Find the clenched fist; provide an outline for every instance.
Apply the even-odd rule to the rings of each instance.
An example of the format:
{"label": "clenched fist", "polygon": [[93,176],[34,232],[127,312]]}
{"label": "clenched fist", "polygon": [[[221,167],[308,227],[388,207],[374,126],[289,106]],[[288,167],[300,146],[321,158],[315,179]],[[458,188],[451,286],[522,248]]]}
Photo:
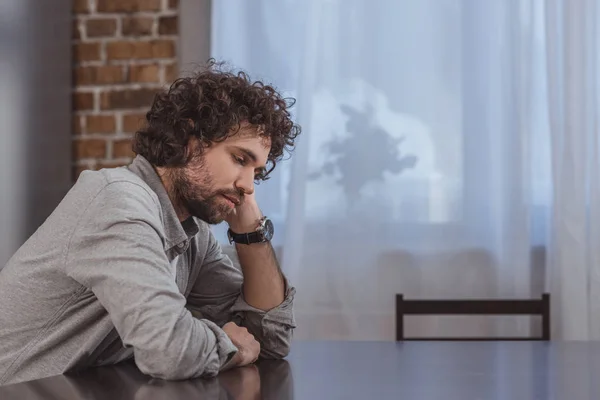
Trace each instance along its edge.
{"label": "clenched fist", "polygon": [[239,326],[233,322],[229,322],[223,326],[223,330],[228,336],[233,343],[239,350],[232,361],[232,364],[236,366],[244,366],[255,362],[258,358],[260,351],[260,345],[251,333],[244,327]]}

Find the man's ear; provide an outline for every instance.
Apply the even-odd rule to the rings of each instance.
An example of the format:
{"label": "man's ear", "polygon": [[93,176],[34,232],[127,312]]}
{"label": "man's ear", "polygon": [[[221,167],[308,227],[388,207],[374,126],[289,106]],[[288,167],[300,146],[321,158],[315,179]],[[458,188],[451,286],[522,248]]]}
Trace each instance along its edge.
{"label": "man's ear", "polygon": [[187,119],[189,125],[192,130],[196,130],[197,126],[196,127],[195,121],[190,118]]}

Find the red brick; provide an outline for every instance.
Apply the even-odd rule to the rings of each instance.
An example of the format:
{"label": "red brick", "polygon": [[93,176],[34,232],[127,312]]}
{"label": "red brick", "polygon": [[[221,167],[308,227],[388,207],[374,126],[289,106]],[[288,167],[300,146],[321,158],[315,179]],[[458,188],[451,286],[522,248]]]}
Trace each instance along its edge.
{"label": "red brick", "polygon": [[88,43],[80,43],[73,45],[73,59],[75,63],[85,61],[96,61],[101,59],[101,55],[100,52],[101,46],[99,42],[92,42]]}
{"label": "red brick", "polygon": [[82,117],[77,115],[76,115],[72,117],[72,134],[76,135],[82,133]]}
{"label": "red brick", "polygon": [[112,18],[101,18],[99,19],[89,19],[86,23],[86,34],[88,38],[105,37],[110,37],[115,35],[117,28],[116,19]]}
{"label": "red brick", "polygon": [[131,139],[124,139],[122,140],[118,140],[113,142],[113,150],[112,154],[113,158],[127,158],[125,157],[133,158],[135,154],[133,153],[131,143]]}
{"label": "red brick", "polygon": [[72,100],[72,106],[73,110],[90,110],[94,108],[94,98],[93,93],[87,92],[82,92],[78,93],[73,93]]}
{"label": "red brick", "polygon": [[120,66],[102,66],[95,69],[95,81],[99,84],[121,83],[125,81],[124,67]]}
{"label": "red brick", "polygon": [[142,41],[138,42],[128,41],[118,41],[116,42],[107,43],[106,50],[106,55],[109,60],[130,59],[137,59],[152,58],[152,45],[150,41]]}
{"label": "red brick", "polygon": [[159,17],[159,34],[164,35],[176,35],[178,32],[178,20],[177,16],[170,16],[166,17]]}
{"label": "red brick", "polygon": [[176,56],[175,45],[175,41],[171,40],[157,40],[152,42],[152,53],[154,58],[172,58]]}
{"label": "red brick", "polygon": [[175,62],[174,64],[170,64],[165,66],[165,80],[168,84],[172,82],[178,78],[179,71],[178,70],[178,66]]}
{"label": "red brick", "polygon": [[122,21],[122,35],[127,36],[136,36],[151,35],[155,19],[152,17],[125,17]]}
{"label": "red brick", "polygon": [[96,10],[99,12],[108,12],[112,13],[117,12],[127,12],[150,11],[159,11],[161,8],[161,0],[97,0]]}
{"label": "red brick", "polygon": [[134,90],[120,90],[108,91],[101,93],[100,104],[102,109],[123,109],[147,107],[151,105],[157,90],[153,89],[136,89]]}
{"label": "red brick", "polygon": [[77,160],[78,159],[95,158],[104,158],[106,155],[106,141],[102,139],[85,139],[74,141],[73,152],[73,158]]}
{"label": "red brick", "polygon": [[142,128],[146,121],[146,117],[145,113],[137,113],[135,114],[127,114],[123,116],[122,124],[122,128],[123,132],[130,133],[134,133],[141,128]]}
{"label": "red brick", "polygon": [[131,65],[129,68],[129,81],[139,83],[155,83],[160,82],[159,71],[159,64],[147,64],[145,65]]}
{"label": "red brick", "polygon": [[87,115],[84,123],[86,133],[114,133],[116,130],[116,123],[114,115]]}
{"label": "red brick", "polygon": [[87,0],[74,0],[72,4],[72,12],[76,14],[79,13],[88,13],[89,11],[89,1]]}
{"label": "red brick", "polygon": [[175,57],[175,42],[172,40],[154,40],[150,41],[119,41],[107,43],[106,48],[106,52],[108,60],[138,59],[159,58],[171,58]]}
{"label": "red brick", "polygon": [[121,83],[125,81],[124,77],[123,66],[112,66],[101,66],[79,67],[74,70],[74,80],[77,86],[86,85],[112,84]]}

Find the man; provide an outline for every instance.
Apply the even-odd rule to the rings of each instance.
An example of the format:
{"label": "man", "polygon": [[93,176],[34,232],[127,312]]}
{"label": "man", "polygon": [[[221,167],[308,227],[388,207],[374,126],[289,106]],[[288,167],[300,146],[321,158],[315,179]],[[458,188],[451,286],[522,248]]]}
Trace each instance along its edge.
{"label": "man", "polygon": [[[291,150],[301,129],[290,119],[289,104],[270,86],[250,81],[246,75],[222,71],[214,63],[193,77],[178,79],[167,92],[157,95],[148,114],[145,128],[137,132],[132,146],[137,157],[126,167],[83,172],[61,203],[0,272],[0,384],[36,379],[82,368],[114,364],[133,357],[140,371],[163,380],[213,376],[224,369],[251,364],[259,357],[280,358],[288,354],[294,323],[292,308],[294,291],[281,273],[271,244],[272,224],[261,213],[254,196],[254,181],[265,179],[287,148]],[[226,221],[239,258],[239,269],[223,254],[208,225]]]}

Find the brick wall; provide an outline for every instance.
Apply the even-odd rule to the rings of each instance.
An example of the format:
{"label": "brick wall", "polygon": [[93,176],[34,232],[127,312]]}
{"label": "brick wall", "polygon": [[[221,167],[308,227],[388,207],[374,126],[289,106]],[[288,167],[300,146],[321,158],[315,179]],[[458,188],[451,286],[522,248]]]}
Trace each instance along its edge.
{"label": "brick wall", "polygon": [[82,170],[123,165],[129,162],[132,156],[130,139],[141,122],[157,90],[170,83],[177,76],[176,51],[178,32],[178,0],[73,0],[73,179],[77,177]]}

